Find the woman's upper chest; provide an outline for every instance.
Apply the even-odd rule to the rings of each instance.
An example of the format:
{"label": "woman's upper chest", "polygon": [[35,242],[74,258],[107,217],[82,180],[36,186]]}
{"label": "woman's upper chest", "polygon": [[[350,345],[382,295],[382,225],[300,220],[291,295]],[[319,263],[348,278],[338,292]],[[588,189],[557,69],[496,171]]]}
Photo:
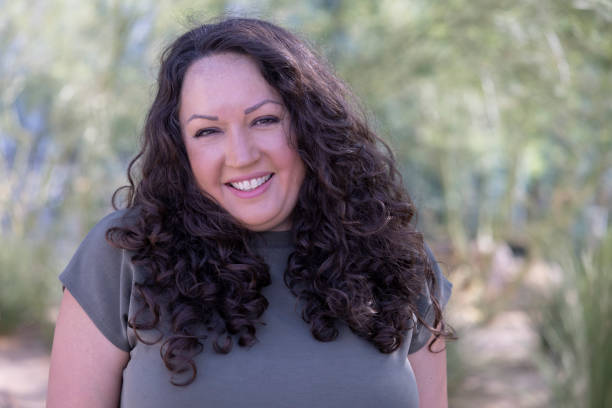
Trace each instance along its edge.
{"label": "woman's upper chest", "polygon": [[[136,341],[123,376],[122,406],[133,408],[146,407],[150,408],[171,406],[190,407],[213,407],[217,408],[242,406],[257,407],[370,407],[374,406],[395,407],[419,407],[415,378],[407,357],[411,333],[407,333],[406,340],[393,354],[382,354],[373,344],[355,335],[344,325],[339,326],[340,334],[336,340],[329,342],[319,342],[311,335],[308,325],[302,320],[296,299],[284,285],[282,276],[290,250],[286,249],[268,249],[263,255],[270,268],[272,284],[261,291],[270,303],[262,318],[265,324],[257,327],[257,343],[249,349],[234,344],[232,351],[225,355],[215,353],[208,342],[203,351],[194,358],[197,369],[196,381],[184,388],[170,384],[170,374],[160,356],[160,343],[149,346]],[[134,335],[129,328],[130,336],[134,342]]]}
{"label": "woman's upper chest", "polygon": [[264,292],[270,303],[263,317],[265,324],[257,328],[258,342],[249,349],[234,345],[232,351],[225,355],[215,353],[209,343],[205,344],[203,352],[194,357],[198,375],[193,383],[185,387],[178,387],[170,384],[170,373],[163,364],[159,350],[160,344],[146,345],[138,342],[131,353],[131,358],[124,372],[122,398],[122,405],[126,407],[213,407],[217,408],[243,406],[256,407],[371,407],[376,405],[387,407],[418,407],[418,399],[415,378],[407,357],[409,332],[402,347],[390,354],[383,354],[372,344],[356,336],[345,326],[341,324],[339,337],[331,342],[321,342],[314,339],[295,306],[295,298],[277,281]]}
{"label": "woman's upper chest", "polygon": [[124,373],[122,404],[127,407],[165,407],[173,405],[184,407],[307,407],[371,407],[376,405],[388,407],[418,407],[418,400],[415,378],[406,356],[407,345],[390,354],[382,354],[371,344],[357,337],[343,326],[339,339],[325,344],[316,340],[309,333],[306,325],[298,321],[287,323],[282,327],[271,321],[262,329],[258,331],[259,342],[249,349],[235,346],[228,355],[215,354],[208,345],[195,359],[198,371],[195,381],[186,387],[178,387],[170,384],[170,374],[163,364],[159,351],[159,344],[151,346],[140,344],[132,350],[130,361]]}

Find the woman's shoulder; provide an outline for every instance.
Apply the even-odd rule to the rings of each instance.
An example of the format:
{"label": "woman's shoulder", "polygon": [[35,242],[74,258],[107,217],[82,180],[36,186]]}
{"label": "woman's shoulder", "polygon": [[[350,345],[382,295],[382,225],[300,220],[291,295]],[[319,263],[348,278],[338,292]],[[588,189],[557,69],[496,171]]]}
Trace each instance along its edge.
{"label": "woman's shoulder", "polygon": [[107,238],[109,230],[113,228],[125,228],[137,221],[137,213],[132,209],[124,209],[114,211],[101,218],[89,231],[79,245],[77,249],[63,274],[71,270],[78,269],[80,273],[97,269],[99,264],[112,270],[117,269],[122,262],[124,255],[122,249],[117,246],[112,244]]}
{"label": "woman's shoulder", "polygon": [[136,216],[133,210],[127,209],[112,212],[101,219],[89,232],[81,243],[63,272],[58,276],[63,286],[67,288],[93,322],[110,341],[121,349],[127,351],[130,347],[127,337],[126,317],[128,313],[131,296],[131,290],[135,277],[135,270],[130,263],[126,251],[110,243],[107,239],[107,231],[114,227],[126,227],[135,221]]}
{"label": "woman's shoulder", "polygon": [[122,228],[127,227],[137,222],[139,214],[139,209],[134,207],[130,208],[119,209],[115,210],[102,217],[95,225],[92,229],[92,231],[96,230],[107,230],[111,228],[116,227]]}
{"label": "woman's shoulder", "polygon": [[85,237],[79,249],[85,246],[91,250],[96,247],[109,250],[111,246],[106,239],[108,231],[112,228],[126,228],[136,223],[138,219],[138,209],[127,208],[125,209],[116,210],[101,218],[89,231]]}
{"label": "woman's shoulder", "polygon": [[[425,251],[427,255],[429,263],[433,271],[435,278],[433,287],[430,287],[430,283],[426,281],[422,290],[417,300],[417,311],[421,317],[432,327],[435,319],[435,312],[432,298],[435,297],[441,309],[444,310],[451,296],[453,286],[443,273],[430,247],[425,243]],[[415,317],[416,326],[413,331],[408,354],[412,354],[427,344],[431,334],[427,328],[419,322],[417,322]]]}
{"label": "woman's shoulder", "polygon": [[431,307],[431,292],[437,299],[443,309],[445,307],[451,295],[453,286],[452,284],[444,274],[441,269],[439,263],[430,247],[426,244],[424,244],[425,250],[436,280],[435,290],[433,291],[425,284],[424,296],[427,310]]}

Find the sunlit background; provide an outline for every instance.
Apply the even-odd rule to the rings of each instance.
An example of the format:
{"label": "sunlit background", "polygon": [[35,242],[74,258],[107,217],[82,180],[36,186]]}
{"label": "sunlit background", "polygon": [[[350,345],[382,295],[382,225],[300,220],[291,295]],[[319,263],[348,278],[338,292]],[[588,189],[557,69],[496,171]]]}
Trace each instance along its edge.
{"label": "sunlit background", "polygon": [[409,190],[420,211],[418,222],[455,289],[446,312],[460,339],[448,345],[450,407],[611,407],[612,403],[612,237],[610,230],[612,199],[612,3],[608,0],[366,0],[154,1],[0,0],[0,408],[44,406],[49,346],[62,288],[57,277],[88,230],[111,209],[109,196],[126,181],[125,170],[138,145],[138,137],[152,93],[161,48],[187,28],[223,13],[267,18],[302,35],[326,56],[363,102],[377,131],[393,146]]}

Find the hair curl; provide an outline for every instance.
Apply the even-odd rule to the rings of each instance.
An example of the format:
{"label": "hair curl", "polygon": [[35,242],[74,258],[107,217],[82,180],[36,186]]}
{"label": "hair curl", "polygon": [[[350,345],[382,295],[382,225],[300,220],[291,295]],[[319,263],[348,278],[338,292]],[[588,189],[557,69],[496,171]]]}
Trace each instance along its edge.
{"label": "hair curl", "polygon": [[306,43],[282,28],[258,19],[232,18],[201,26],[182,35],[162,53],[157,93],[146,118],[141,150],[128,167],[127,206],[135,211],[135,222],[107,230],[107,239],[116,246],[133,251],[132,262],[147,272],[146,280],[135,284],[136,293],[143,301],[142,308],[128,321],[140,341],[151,344],[140,336],[138,331],[159,329],[161,315],[166,314],[172,330],[166,334],[160,350],[165,365],[173,374],[192,373],[185,381],[170,380],[176,385],[188,385],[198,374],[192,357],[201,352],[208,334],[213,333],[212,345],[216,353],[230,353],[235,337],[241,347],[256,343],[256,330],[269,303],[260,290],[271,283],[268,267],[252,247],[252,235],[196,185],[182,138],[178,117],[181,87],[188,67],[197,60],[213,53],[232,52],[250,56],[257,63],[265,80],[279,93],[290,114],[294,146],[306,166],[306,173],[292,217],[295,250],[290,256],[284,278],[286,286],[303,302],[302,316],[316,339],[330,342],[338,336],[337,322],[344,321],[355,334],[373,343],[381,352],[391,353],[403,343],[405,333],[412,325],[412,312],[435,338],[452,336],[444,322],[438,300],[434,297],[435,322],[432,328],[417,311],[416,301],[426,281],[435,294],[436,280],[420,234],[412,224],[416,211],[404,187],[391,150],[368,126],[366,117],[349,91],[326,64]]}

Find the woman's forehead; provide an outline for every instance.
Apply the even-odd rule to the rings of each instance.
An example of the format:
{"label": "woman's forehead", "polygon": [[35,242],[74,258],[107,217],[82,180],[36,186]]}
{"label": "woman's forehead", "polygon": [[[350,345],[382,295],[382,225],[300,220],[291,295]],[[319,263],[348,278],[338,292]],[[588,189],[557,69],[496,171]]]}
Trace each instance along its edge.
{"label": "woman's forehead", "polygon": [[[223,53],[204,57],[194,62],[187,71],[181,91],[181,111],[202,110],[221,110],[229,108],[236,110],[245,111],[265,100],[272,100],[282,105],[282,100],[276,90],[263,78],[255,61],[250,57],[234,53]],[[188,115],[201,112],[182,112],[182,114]]]}

